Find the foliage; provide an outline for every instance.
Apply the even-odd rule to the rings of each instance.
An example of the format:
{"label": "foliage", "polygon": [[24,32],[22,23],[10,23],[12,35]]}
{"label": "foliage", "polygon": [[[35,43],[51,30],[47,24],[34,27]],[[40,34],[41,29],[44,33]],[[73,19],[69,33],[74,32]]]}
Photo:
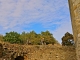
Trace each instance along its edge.
{"label": "foliage", "polygon": [[69,46],[74,45],[73,35],[68,32],[66,32],[64,36],[62,38],[62,45],[65,46]]}
{"label": "foliage", "polygon": [[21,40],[19,38],[20,34],[18,34],[18,33],[13,31],[13,32],[6,33],[6,35],[4,37],[4,41],[6,41],[12,43],[21,43]]}
{"label": "foliage", "polygon": [[56,43],[56,41],[52,34],[48,31],[44,31],[46,32],[41,32],[41,36],[43,37],[46,44],[52,44]]}
{"label": "foliage", "polygon": [[17,43],[30,45],[28,44],[35,45],[45,44],[43,43],[48,44],[52,44],[57,43],[56,39],[54,38],[52,34],[48,31],[43,32],[43,31],[39,34],[38,35],[35,31],[25,32],[24,31],[20,34],[16,32],[12,31],[14,32],[5,33],[7,34],[4,36],[4,41],[6,41],[12,43]]}
{"label": "foliage", "polygon": [[25,44],[26,42],[26,38],[27,40],[26,34],[27,33],[23,32],[22,33],[19,38],[20,38],[22,42],[20,43]]}
{"label": "foliage", "polygon": [[52,44],[57,43],[56,39],[54,38],[52,34],[48,31],[42,32],[39,34],[38,34],[34,31],[30,31],[32,32],[26,32],[28,33],[22,32],[22,35],[21,33],[20,38],[23,42],[23,44],[26,44],[39,45],[43,43],[41,42],[43,39],[44,37],[44,42],[47,44]]}
{"label": "foliage", "polygon": [[3,41],[3,35],[0,35],[0,41]]}
{"label": "foliage", "polygon": [[22,35],[21,33],[20,38],[23,42],[23,44],[34,44],[35,41],[36,43],[36,38],[37,34],[33,31],[29,32],[30,33],[26,32],[28,33],[22,32]]}

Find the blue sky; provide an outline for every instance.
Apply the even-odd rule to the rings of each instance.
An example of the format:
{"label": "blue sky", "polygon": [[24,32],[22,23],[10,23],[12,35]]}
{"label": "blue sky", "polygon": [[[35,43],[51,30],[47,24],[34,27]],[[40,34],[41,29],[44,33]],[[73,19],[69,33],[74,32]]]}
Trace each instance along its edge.
{"label": "blue sky", "polygon": [[68,2],[67,0],[59,0],[61,1],[57,0],[0,0],[0,34],[5,34],[6,32],[15,31],[19,33],[24,32],[22,31],[29,32],[33,30],[37,33],[41,33],[39,32],[49,30],[57,40],[61,43],[61,37],[67,32],[68,32],[72,33],[72,29],[70,15],[69,11]]}

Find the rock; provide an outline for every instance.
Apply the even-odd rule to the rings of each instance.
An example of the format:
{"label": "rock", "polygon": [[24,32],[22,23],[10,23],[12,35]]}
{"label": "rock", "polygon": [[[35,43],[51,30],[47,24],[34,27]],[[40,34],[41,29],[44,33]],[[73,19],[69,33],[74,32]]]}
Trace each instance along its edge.
{"label": "rock", "polygon": [[0,42],[0,59],[2,57],[3,53],[3,46]]}

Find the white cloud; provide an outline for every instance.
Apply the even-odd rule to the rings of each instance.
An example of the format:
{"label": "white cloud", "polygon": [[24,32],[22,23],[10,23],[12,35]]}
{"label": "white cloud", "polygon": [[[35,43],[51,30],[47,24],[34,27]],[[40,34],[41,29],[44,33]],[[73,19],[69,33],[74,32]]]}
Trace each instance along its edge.
{"label": "white cloud", "polygon": [[[11,0],[7,0],[9,1],[3,0],[1,0],[1,5],[0,14],[0,18],[3,18],[0,20],[7,21],[6,23],[11,26],[10,27],[11,29],[12,25],[14,26],[17,25],[17,20],[18,22],[18,24],[24,24],[25,21],[26,23],[29,22],[29,23],[34,21],[41,22],[44,24],[46,22],[50,22],[48,21],[52,22],[54,18],[54,20],[57,18],[61,18],[61,16],[60,16],[55,12],[59,12],[57,11],[62,7],[64,7],[65,9],[66,3],[64,5],[61,3],[66,2],[64,0],[60,1],[57,0],[55,1],[56,0],[52,1],[51,0],[48,2],[45,0],[28,0],[30,1],[26,0],[17,0],[19,1],[13,0],[15,1]],[[12,18],[14,18],[14,20],[12,20],[12,21],[7,18],[7,17]],[[42,19],[37,21],[38,20],[35,20],[39,18],[43,18]],[[24,19],[25,20],[20,20],[20,19]],[[4,24],[5,26],[7,25],[5,24]],[[53,17],[52,15],[53,13]],[[12,23],[9,23],[10,22]],[[14,24],[15,22],[15,25]]]}
{"label": "white cloud", "polygon": [[6,31],[11,30],[15,30],[20,31],[24,30],[22,28],[23,26],[30,27],[30,25],[32,22],[37,23],[42,23],[43,27],[45,28],[53,26],[54,24],[59,25],[61,26],[57,27],[55,31],[53,31],[53,33],[55,36],[56,37],[60,37],[57,39],[61,39],[60,38],[66,31],[70,31],[71,33],[71,30],[70,23],[68,23],[70,19],[66,19],[69,18],[68,7],[68,2],[64,0],[59,0],[61,1],[57,0],[0,0],[0,26],[4,28],[2,30]]}
{"label": "white cloud", "polygon": [[58,28],[54,31],[52,31],[54,37],[61,43],[61,38],[63,37],[66,32],[68,32],[72,34],[73,34],[72,30],[71,21],[64,21],[59,28]]}

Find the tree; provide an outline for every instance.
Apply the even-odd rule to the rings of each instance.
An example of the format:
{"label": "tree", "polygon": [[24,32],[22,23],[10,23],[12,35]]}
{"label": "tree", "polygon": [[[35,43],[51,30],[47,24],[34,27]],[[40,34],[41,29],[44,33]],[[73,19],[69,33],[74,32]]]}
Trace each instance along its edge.
{"label": "tree", "polygon": [[66,32],[64,36],[62,38],[62,46],[69,46],[74,45],[73,35],[68,32]]}
{"label": "tree", "polygon": [[0,41],[3,41],[3,35],[0,34]]}
{"label": "tree", "polygon": [[42,39],[43,39],[46,44],[52,44],[57,43],[56,39],[54,38],[52,34],[48,31],[44,31],[46,32],[41,32]]}
{"label": "tree", "polygon": [[37,35],[35,31],[31,31],[29,34],[30,38],[29,39],[31,43],[31,44],[35,45],[38,44]]}
{"label": "tree", "polygon": [[12,31],[13,32],[6,33],[6,35],[4,37],[4,41],[6,41],[12,43],[21,43],[21,41],[19,37],[20,37],[20,34],[16,32]]}
{"label": "tree", "polygon": [[19,37],[22,42],[20,43],[25,44],[26,44],[27,38],[26,34],[23,30],[22,34],[20,34],[20,37]]}
{"label": "tree", "polygon": [[28,33],[22,32],[22,35],[21,33],[20,38],[23,42],[23,44],[28,44],[26,45],[30,44],[34,44],[32,45],[38,44],[38,42],[37,35],[35,31],[30,31],[32,32],[26,32]]}

